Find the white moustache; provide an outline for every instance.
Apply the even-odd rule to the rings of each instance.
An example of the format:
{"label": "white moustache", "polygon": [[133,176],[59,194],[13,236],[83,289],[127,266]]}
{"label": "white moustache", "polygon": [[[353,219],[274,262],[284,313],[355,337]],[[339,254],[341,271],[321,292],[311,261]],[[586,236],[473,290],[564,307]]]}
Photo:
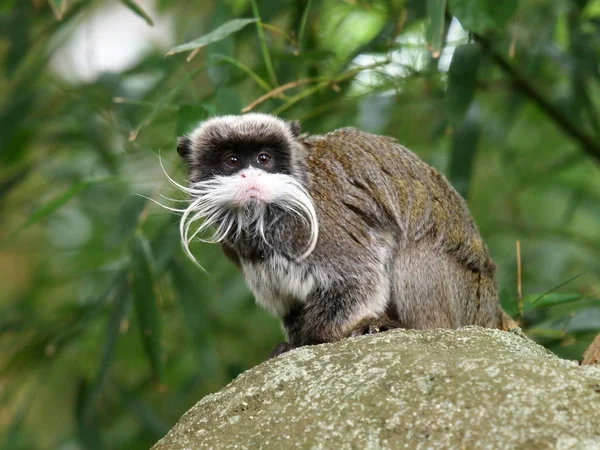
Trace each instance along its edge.
{"label": "white moustache", "polygon": [[[311,196],[301,184],[291,176],[283,174],[273,174],[251,167],[230,176],[218,176],[185,187],[168,178],[176,187],[192,197],[190,205],[186,208],[178,211],[183,213],[180,222],[180,231],[182,247],[187,256],[198,265],[189,248],[190,243],[195,239],[205,242],[218,243],[228,239],[235,241],[245,232],[254,237],[260,237],[266,244],[270,245],[265,236],[265,229],[278,225],[274,223],[266,223],[266,211],[269,206],[275,206],[284,211],[296,215],[308,226],[310,232],[306,250],[296,259],[300,261],[310,255],[316,246],[318,235],[318,223],[316,211]],[[214,229],[213,235],[206,236],[209,229]],[[200,222],[199,226],[192,232],[192,227]]]}

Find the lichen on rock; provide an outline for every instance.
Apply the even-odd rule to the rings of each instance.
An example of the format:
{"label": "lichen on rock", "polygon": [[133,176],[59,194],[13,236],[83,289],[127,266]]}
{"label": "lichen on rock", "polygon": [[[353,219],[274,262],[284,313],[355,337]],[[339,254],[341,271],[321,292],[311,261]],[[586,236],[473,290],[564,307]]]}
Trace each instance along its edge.
{"label": "lichen on rock", "polygon": [[246,448],[377,449],[397,448],[416,449],[472,449],[600,449],[600,367],[579,367],[576,362],[561,360],[519,333],[472,327],[456,330],[394,330],[380,334],[298,349],[266,362],[242,374],[219,392],[205,397],[186,413],[174,428],[154,446],[153,450]]}

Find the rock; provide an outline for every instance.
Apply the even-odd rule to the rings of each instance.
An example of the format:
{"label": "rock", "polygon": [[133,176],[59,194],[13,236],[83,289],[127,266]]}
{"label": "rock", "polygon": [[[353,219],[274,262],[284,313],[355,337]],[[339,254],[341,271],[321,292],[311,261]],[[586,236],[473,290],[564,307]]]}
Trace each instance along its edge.
{"label": "rock", "polygon": [[364,449],[396,448],[419,449],[600,449],[600,366],[579,367],[576,362],[561,360],[519,333],[470,327],[458,330],[399,330],[323,345],[300,348],[248,370],[219,392],[205,397],[186,413],[175,427],[154,446],[153,450],[248,448],[283,449],[291,448]]}

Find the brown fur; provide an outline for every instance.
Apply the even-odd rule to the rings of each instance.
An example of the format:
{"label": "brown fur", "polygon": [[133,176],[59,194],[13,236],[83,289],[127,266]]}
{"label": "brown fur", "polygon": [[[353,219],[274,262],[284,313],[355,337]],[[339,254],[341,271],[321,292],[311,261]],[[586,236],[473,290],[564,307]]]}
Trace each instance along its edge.
{"label": "brown fur", "polygon": [[347,127],[322,136],[307,137],[299,141],[309,151],[307,161],[310,191],[320,213],[322,234],[315,257],[324,257],[344,251],[348,256],[370,254],[378,237],[384,236],[393,253],[388,270],[395,275],[389,290],[397,305],[397,320],[402,327],[423,329],[440,327],[453,328],[471,324],[504,329],[513,327],[499,306],[494,274],[495,267],[463,200],[442,175],[391,138],[372,135]]}
{"label": "brown fur", "polygon": [[587,365],[600,364],[600,334],[595,337],[595,338],[588,348],[587,348],[583,356],[582,365]]}

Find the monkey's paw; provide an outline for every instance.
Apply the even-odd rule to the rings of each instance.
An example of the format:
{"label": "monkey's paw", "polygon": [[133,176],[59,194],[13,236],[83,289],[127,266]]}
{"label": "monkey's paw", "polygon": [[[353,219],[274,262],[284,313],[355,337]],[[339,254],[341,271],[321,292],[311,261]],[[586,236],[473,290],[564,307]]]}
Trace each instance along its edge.
{"label": "monkey's paw", "polygon": [[285,342],[278,344],[271,352],[268,359],[271,359],[298,347],[298,346]]}
{"label": "monkey's paw", "polygon": [[348,337],[354,337],[366,335],[374,334],[387,331],[396,328],[400,328],[399,324],[386,317],[367,317],[362,320],[357,324],[353,328],[348,335]]}

